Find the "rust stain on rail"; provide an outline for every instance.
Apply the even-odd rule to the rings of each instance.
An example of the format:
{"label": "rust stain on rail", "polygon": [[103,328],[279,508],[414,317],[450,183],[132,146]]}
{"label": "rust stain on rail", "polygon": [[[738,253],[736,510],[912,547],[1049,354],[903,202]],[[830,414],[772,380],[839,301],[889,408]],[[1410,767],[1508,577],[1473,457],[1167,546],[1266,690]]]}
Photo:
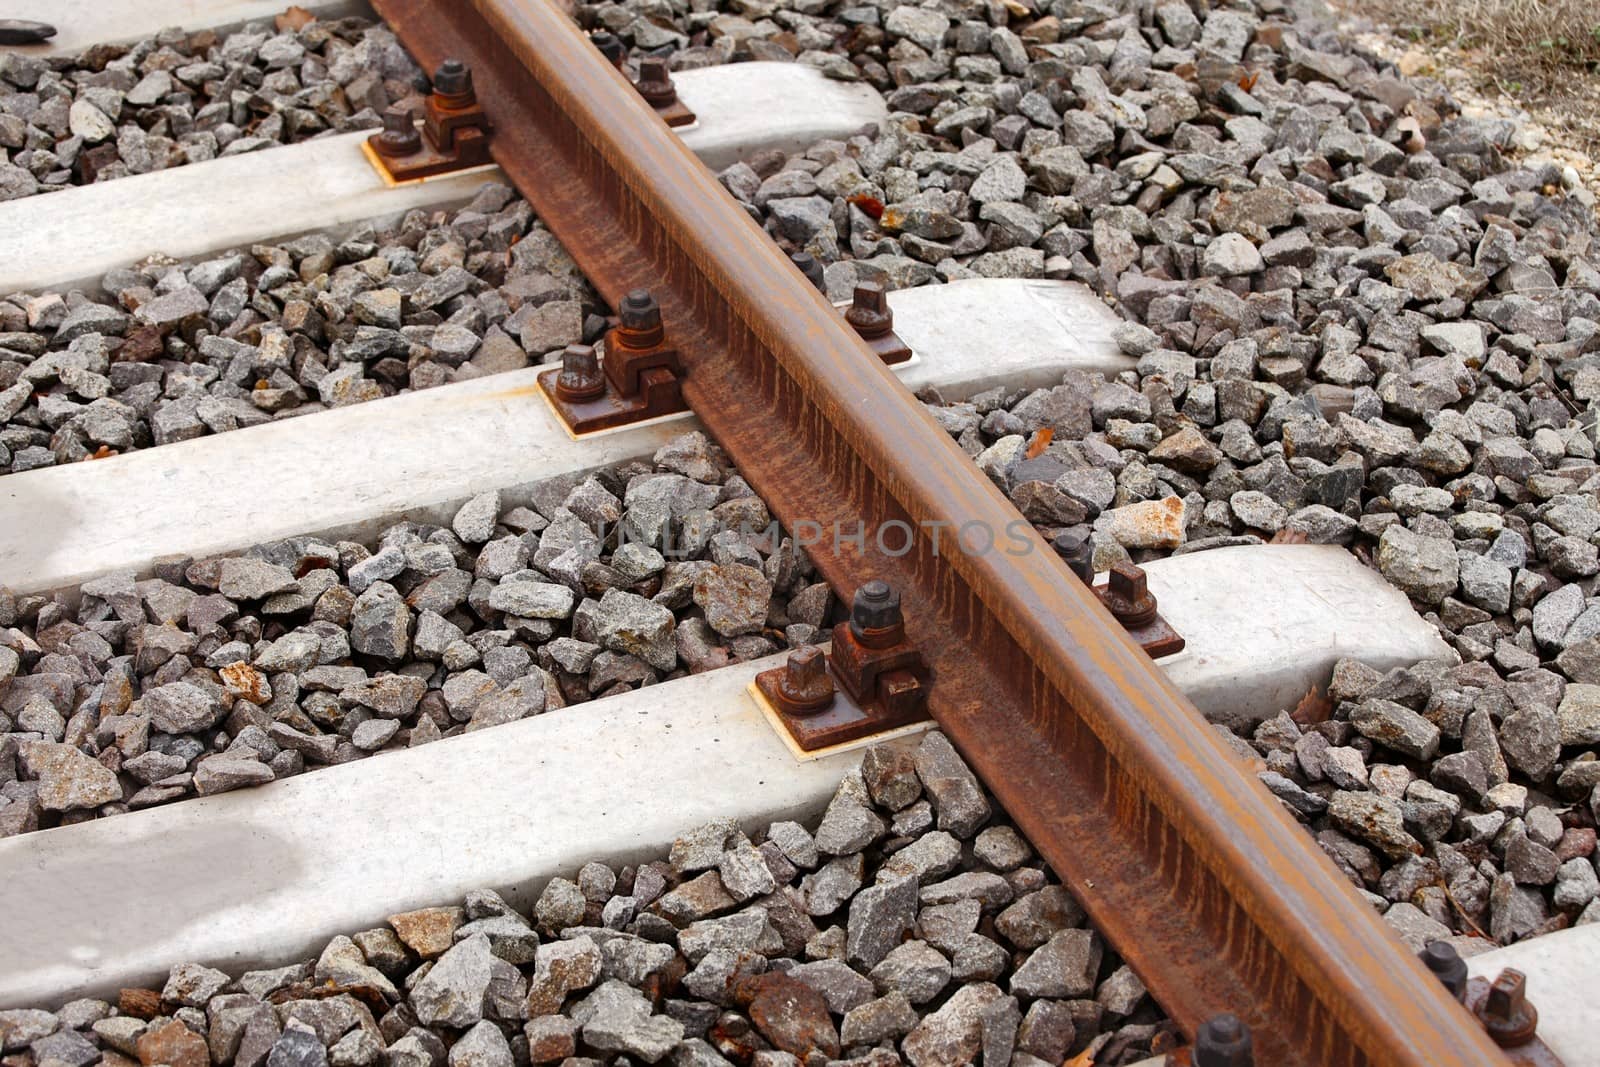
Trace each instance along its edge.
{"label": "rust stain on rail", "polygon": [[[1259,1063],[1308,1065],[1505,1063],[1466,1013],[1401,946],[1266,791],[1226,758],[1204,720],[1026,526],[1026,556],[939,554],[925,537],[899,559],[851,548],[812,556],[837,591],[881,577],[901,590],[910,634],[936,674],[929,710],[1162,1004],[1188,1029],[1222,1010],[1240,1015],[1256,1032]],[[495,158],[613,307],[631,287],[650,287],[683,358],[685,398],[780,518],[842,524],[987,522],[993,531],[1024,521],[924,410],[562,13],[542,0],[375,0],[425,67],[457,55],[471,62],[484,106],[497,130]]]}

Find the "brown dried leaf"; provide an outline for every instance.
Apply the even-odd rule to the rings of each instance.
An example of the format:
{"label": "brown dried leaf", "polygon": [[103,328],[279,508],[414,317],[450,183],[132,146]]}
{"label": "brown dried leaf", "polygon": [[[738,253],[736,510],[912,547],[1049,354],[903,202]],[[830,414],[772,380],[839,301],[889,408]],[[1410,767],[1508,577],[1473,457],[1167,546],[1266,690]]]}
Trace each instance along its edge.
{"label": "brown dried leaf", "polygon": [[1315,685],[1302,697],[1291,714],[1291,719],[1303,727],[1326,721],[1330,718],[1334,709],[1334,703],[1320,686]]}
{"label": "brown dried leaf", "polygon": [[312,22],[316,21],[317,16],[304,8],[297,6],[291,6],[275,17],[274,21],[277,32],[297,32]]}
{"label": "brown dried leaf", "polygon": [[1052,441],[1053,437],[1053,428],[1045,427],[1036,432],[1026,448],[1025,458],[1032,459],[1042,454]]}

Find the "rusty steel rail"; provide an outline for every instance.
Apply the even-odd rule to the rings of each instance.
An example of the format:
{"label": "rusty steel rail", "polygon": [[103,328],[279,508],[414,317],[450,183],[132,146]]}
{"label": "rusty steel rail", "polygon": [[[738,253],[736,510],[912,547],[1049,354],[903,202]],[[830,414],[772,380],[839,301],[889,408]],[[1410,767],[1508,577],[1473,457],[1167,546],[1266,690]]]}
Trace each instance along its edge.
{"label": "rusty steel rail", "polygon": [[1317,1065],[1506,1063],[1468,1014],[1400,944],[1258,782],[1224,753],[1203,718],[1029,529],[1030,555],[951,553],[948,532],[975,521],[1000,531],[1021,517],[570,21],[547,0],[376,0],[376,7],[426,67],[453,56],[468,60],[494,130],[493,156],[613,307],[633,287],[651,288],[685,369],[684,396],[780,518],[871,529],[889,520],[948,524],[942,555],[923,536],[904,557],[812,550],[819,569],[836,590],[846,593],[870,578],[884,578],[901,591],[909,633],[935,674],[929,705],[936,719],[1154,995],[1188,1032],[1223,1010],[1239,1014],[1257,1033],[1258,1063]]}

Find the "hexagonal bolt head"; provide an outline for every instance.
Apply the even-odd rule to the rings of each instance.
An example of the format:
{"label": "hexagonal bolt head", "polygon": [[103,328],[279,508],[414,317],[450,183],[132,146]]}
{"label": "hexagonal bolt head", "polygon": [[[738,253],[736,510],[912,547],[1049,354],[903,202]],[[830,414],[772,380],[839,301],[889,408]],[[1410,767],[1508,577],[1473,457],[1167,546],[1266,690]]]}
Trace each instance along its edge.
{"label": "hexagonal bolt head", "polygon": [[1418,956],[1431,973],[1435,975],[1457,1000],[1463,1000],[1467,989],[1468,973],[1466,965],[1455,948],[1447,942],[1431,941]]}
{"label": "hexagonal bolt head", "polygon": [[636,331],[646,331],[660,328],[662,323],[659,305],[648,290],[640,288],[628,292],[618,308],[619,324],[625,329]]}
{"label": "hexagonal bolt head", "polygon": [[1191,1059],[1193,1067],[1254,1067],[1253,1041],[1249,1028],[1233,1014],[1221,1014],[1202,1023],[1197,1032]]}
{"label": "hexagonal bolt head", "polygon": [[810,252],[802,250],[790,254],[791,261],[810,282],[820,291],[826,292],[823,266]]}
{"label": "hexagonal bolt head", "polygon": [[889,630],[902,626],[903,622],[899,594],[884,581],[875,579],[867,582],[857,589],[853,599],[850,621],[851,630],[857,638],[863,638],[867,632]]}
{"label": "hexagonal bolt head", "polygon": [[1093,559],[1093,545],[1090,536],[1080,531],[1069,530],[1057,534],[1052,541],[1052,547],[1075,575],[1086,584],[1092,584],[1094,576]]}
{"label": "hexagonal bolt head", "polygon": [[609,32],[597,32],[591,36],[591,41],[600,52],[614,65],[620,67],[626,60],[626,48],[621,39]]}
{"label": "hexagonal bolt head", "polygon": [[887,333],[892,327],[893,317],[887,301],[887,292],[881,284],[874,282],[857,284],[853,292],[852,305],[845,313],[846,321],[864,337],[875,337]]}
{"label": "hexagonal bolt head", "polygon": [[374,147],[381,155],[395,157],[412,154],[421,148],[421,135],[414,122],[414,113],[411,108],[400,104],[392,104],[383,113],[383,129],[373,140]]}
{"label": "hexagonal bolt head", "polygon": [[562,353],[562,368],[556,379],[556,390],[561,399],[572,401],[593,399],[604,392],[605,384],[594,348],[586,345],[570,345]]}
{"label": "hexagonal bolt head", "polygon": [[433,75],[434,92],[444,95],[453,96],[469,95],[473,93],[473,82],[470,68],[461,60],[452,58],[442,62]]}

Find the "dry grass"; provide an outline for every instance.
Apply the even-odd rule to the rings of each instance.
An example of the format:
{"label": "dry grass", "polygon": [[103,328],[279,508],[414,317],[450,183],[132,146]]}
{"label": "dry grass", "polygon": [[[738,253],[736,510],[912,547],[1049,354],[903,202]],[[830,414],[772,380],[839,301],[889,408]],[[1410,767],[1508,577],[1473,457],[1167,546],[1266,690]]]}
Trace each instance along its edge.
{"label": "dry grass", "polygon": [[1520,82],[1540,91],[1555,91],[1574,74],[1600,74],[1600,5],[1591,0],[1360,0],[1354,6],[1418,39],[1478,54],[1487,66],[1507,87]]}
{"label": "dry grass", "polygon": [[1446,52],[1485,93],[1512,98],[1555,132],[1598,159],[1600,151],[1600,0],[1333,0],[1340,9],[1388,25],[1393,32],[1426,49]]}

